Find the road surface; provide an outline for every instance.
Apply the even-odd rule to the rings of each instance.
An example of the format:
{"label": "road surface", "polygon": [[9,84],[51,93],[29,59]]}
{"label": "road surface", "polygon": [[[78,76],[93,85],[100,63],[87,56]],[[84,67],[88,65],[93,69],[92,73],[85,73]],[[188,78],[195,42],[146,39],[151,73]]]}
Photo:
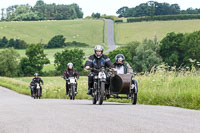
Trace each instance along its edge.
{"label": "road surface", "polygon": [[105,53],[107,53],[117,48],[116,44],[115,46],[114,35],[114,24],[113,20],[109,19],[105,19],[105,20],[107,24],[107,36],[108,50],[105,51]]}
{"label": "road surface", "polygon": [[137,105],[114,103],[105,102],[103,105],[92,105],[90,100],[78,100],[72,101],[64,99],[41,99],[35,100],[28,96],[22,95],[10,90],[0,87],[0,133],[198,133],[200,130],[200,111],[191,110],[173,107],[163,106]]}

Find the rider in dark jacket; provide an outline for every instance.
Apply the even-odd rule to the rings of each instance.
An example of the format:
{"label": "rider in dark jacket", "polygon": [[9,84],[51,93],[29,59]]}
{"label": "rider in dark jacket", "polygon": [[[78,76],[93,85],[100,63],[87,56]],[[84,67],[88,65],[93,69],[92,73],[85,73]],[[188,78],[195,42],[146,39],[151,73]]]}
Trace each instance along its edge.
{"label": "rider in dark jacket", "polygon": [[[88,59],[85,64],[85,69],[90,70],[90,68],[94,68],[98,69],[103,67],[107,67],[112,68],[115,70],[113,65],[111,61],[107,56],[103,54],[103,50],[104,50],[102,46],[101,45],[97,45],[96,47],[95,45],[94,52],[96,54],[91,55]],[[87,94],[90,95],[91,95],[92,92],[91,89],[93,86],[93,78],[96,73],[93,69],[90,74],[88,76],[88,90]]]}
{"label": "rider in dark jacket", "polygon": [[[64,76],[67,80],[67,78],[72,77],[77,77],[75,78],[79,79],[79,75],[77,71],[74,69],[73,68],[73,64],[72,63],[68,63],[67,66],[67,68],[64,73]],[[66,94],[66,96],[69,92],[68,79],[67,81],[66,79]],[[77,93],[77,85],[76,83],[76,88],[75,93]]]}
{"label": "rider in dark jacket", "polygon": [[[44,84],[42,79],[39,77],[37,76],[40,74],[36,73],[33,75],[36,77],[33,78],[31,83],[30,86],[34,86],[34,90],[36,86],[36,83],[40,83],[38,84],[42,83],[42,86]],[[41,95],[42,97],[42,87],[40,85],[40,89]],[[31,96],[33,96],[33,89],[31,89]]]}

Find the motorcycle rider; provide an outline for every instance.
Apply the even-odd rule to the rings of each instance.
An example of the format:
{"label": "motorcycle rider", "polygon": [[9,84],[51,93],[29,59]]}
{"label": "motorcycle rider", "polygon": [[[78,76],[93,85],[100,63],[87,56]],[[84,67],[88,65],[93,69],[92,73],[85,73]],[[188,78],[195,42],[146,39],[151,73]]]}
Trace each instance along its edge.
{"label": "motorcycle rider", "polygon": [[[117,54],[115,57],[115,61],[114,65],[117,71],[117,74],[128,74],[133,73],[133,71],[128,62],[125,61],[125,56],[122,54]],[[138,91],[138,85],[137,80],[133,78],[132,81],[132,82],[135,86],[137,91]]]}
{"label": "motorcycle rider", "polygon": [[[107,67],[114,69],[112,70],[117,70],[114,67],[114,66],[110,59],[105,55],[103,53],[104,48],[100,45],[96,45],[94,49],[94,54],[89,57],[85,64],[85,69],[90,70],[91,68],[95,68],[98,69],[104,67],[104,68]],[[90,74],[88,76],[88,90],[87,94],[90,95],[92,94],[92,89],[90,88],[93,88],[93,78],[95,74],[97,74],[97,72],[95,72],[93,69]]]}
{"label": "motorcycle rider", "polygon": [[[70,77],[77,77],[75,78],[79,79],[79,75],[77,71],[74,69],[73,68],[73,62],[72,64],[71,62],[67,64],[67,68],[64,73],[64,77],[68,79]],[[66,80],[66,94],[67,96],[69,92],[69,88],[68,83],[70,81]],[[76,86],[75,92],[77,95],[77,83]]]}
{"label": "motorcycle rider", "polygon": [[[41,82],[43,86],[44,82],[43,81],[38,75],[40,74],[36,73],[33,75],[35,76],[32,80],[31,85],[34,85],[34,89],[36,89],[36,83],[39,83],[40,87],[40,92],[41,92],[40,96],[42,96],[42,88],[40,84]],[[31,96],[33,96],[33,89],[31,89]]]}

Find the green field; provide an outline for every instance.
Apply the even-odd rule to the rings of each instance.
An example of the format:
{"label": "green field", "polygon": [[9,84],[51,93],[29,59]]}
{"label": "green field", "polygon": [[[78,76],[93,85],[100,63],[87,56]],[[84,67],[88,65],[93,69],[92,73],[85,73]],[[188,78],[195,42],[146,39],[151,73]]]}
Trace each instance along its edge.
{"label": "green field", "polygon": [[[61,52],[65,49],[63,48],[59,48],[57,49],[45,49],[44,52],[47,56],[47,58],[51,61],[49,62],[54,63],[54,54],[58,52]],[[81,47],[78,49],[82,49],[84,52],[86,56],[88,56],[92,54],[93,54],[94,50],[93,52],[93,48],[87,48],[83,47],[85,48]],[[26,56],[25,55],[25,50],[17,50],[17,51],[20,55],[22,57]],[[2,48],[0,51],[3,50]]]}
{"label": "green field", "polygon": [[17,22],[19,21],[13,22],[0,22],[0,37],[1,39],[4,35],[8,38],[12,38],[25,40],[28,43],[40,43],[38,42],[47,43],[53,36],[58,35],[63,35],[67,38],[66,39],[67,42],[76,41],[89,44],[91,46],[93,46],[97,44],[101,44],[103,43],[104,21],[102,20],[88,20],[80,19],[80,20],[50,21],[23,21]]}
{"label": "green field", "polygon": [[116,44],[123,44],[128,43],[134,41],[141,41],[145,39],[145,38],[150,39],[154,39],[156,35],[158,41],[162,40],[162,38],[166,36],[166,34],[170,32],[181,33],[188,33],[200,30],[200,20],[178,20],[176,21],[158,21],[144,22],[126,23],[116,23],[115,26],[115,36]]}
{"label": "green field", "polygon": [[[138,81],[139,86],[138,101],[139,104],[162,105],[173,106],[193,109],[200,110],[200,83],[199,85],[200,77],[200,73],[195,71],[196,72],[183,72],[179,73],[173,72],[168,72],[161,70],[154,74],[150,74],[136,77]],[[43,91],[43,98],[60,98],[64,99],[69,97],[65,95],[65,81],[60,77],[42,77],[44,82]],[[29,84],[32,78],[33,77],[14,78],[10,78],[0,77],[0,85],[11,89],[24,94],[30,95],[30,91]],[[79,92],[77,96],[78,99],[91,99],[91,96],[86,95],[87,89],[87,77],[81,77],[78,81],[78,90]],[[130,102],[130,100],[120,100],[110,99],[107,101],[122,102]]]}

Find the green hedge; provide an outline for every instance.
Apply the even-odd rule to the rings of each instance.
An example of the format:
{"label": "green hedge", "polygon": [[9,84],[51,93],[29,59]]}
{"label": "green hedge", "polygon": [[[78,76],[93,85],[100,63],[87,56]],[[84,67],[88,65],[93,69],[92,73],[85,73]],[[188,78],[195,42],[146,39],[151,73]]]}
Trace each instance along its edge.
{"label": "green hedge", "polygon": [[115,20],[115,23],[123,23],[123,20],[119,19],[121,20]]}
{"label": "green hedge", "polygon": [[176,20],[183,20],[196,19],[200,19],[200,15],[196,14],[191,15],[187,14],[182,14],[180,15],[162,15],[151,17],[149,16],[141,17],[127,18],[127,21],[128,23],[133,22],[150,21],[161,20],[161,21]]}

